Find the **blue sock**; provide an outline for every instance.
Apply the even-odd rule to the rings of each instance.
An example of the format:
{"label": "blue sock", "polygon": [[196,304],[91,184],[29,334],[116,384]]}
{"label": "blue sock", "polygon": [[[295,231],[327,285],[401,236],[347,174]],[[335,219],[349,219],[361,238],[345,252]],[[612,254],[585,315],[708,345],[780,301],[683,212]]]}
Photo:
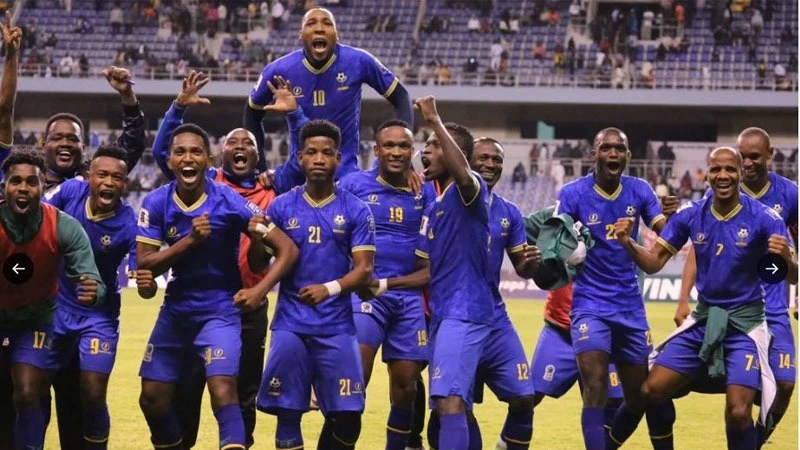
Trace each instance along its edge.
{"label": "blue sock", "polygon": [[242,449],[246,449],[246,439],[244,433],[244,424],[240,408],[238,404],[230,404],[214,410],[214,414],[219,426],[219,442],[220,448],[233,449],[239,447]]}
{"label": "blue sock", "polygon": [[608,398],[604,410],[604,424],[606,429],[610,430],[614,422],[617,412],[623,403],[623,398]]}
{"label": "blue sock", "polygon": [[614,450],[620,447],[633,433],[636,429],[643,415],[635,412],[623,404],[618,410],[613,424],[607,435],[606,448],[609,450]]}
{"label": "blue sock", "polygon": [[413,423],[413,409],[408,409],[400,406],[392,405],[390,411],[386,429],[387,437],[386,450],[404,450],[406,446]]}
{"label": "blue sock", "polygon": [[646,411],[646,418],[648,426],[651,443],[654,450],[671,450],[674,448],[673,429],[673,425],[676,419],[675,407],[673,402],[670,400],[664,403],[648,407]]}
{"label": "blue sock", "polygon": [[523,412],[513,412],[509,411],[501,434],[501,438],[506,444],[508,450],[525,450],[529,449],[533,431],[533,419],[534,413],[532,410]]}
{"label": "blue sock", "polygon": [[726,426],[726,430],[728,450],[752,450],[756,448],[756,434],[755,429],[752,424],[744,429],[739,429],[728,426]]}
{"label": "blue sock", "polygon": [[469,436],[469,445],[468,450],[482,450],[483,446],[482,441],[482,437],[480,429],[477,421],[474,417],[467,419],[467,424]]}
{"label": "blue sock", "polygon": [[582,410],[581,423],[583,436],[586,450],[604,450],[606,439],[603,423],[604,415],[602,407],[584,407]]}
{"label": "blue sock", "polygon": [[469,450],[469,445],[470,435],[465,413],[458,414],[447,414],[439,416],[440,427],[439,438],[439,449],[456,450]]}
{"label": "blue sock", "polygon": [[438,414],[433,410],[430,415],[429,418],[427,430],[428,446],[432,449],[430,450],[435,450],[439,448],[440,423]]}
{"label": "blue sock", "polygon": [[323,424],[318,441],[317,450],[326,450],[330,448],[332,439],[332,424],[331,419],[326,417]]}
{"label": "blue sock", "polygon": [[41,407],[35,407],[17,411],[17,417],[16,426],[14,432],[15,444],[18,449],[43,450],[45,430],[45,420]]}
{"label": "blue sock", "polygon": [[108,440],[110,432],[110,419],[107,406],[103,406],[102,408],[88,411],[84,411],[83,417],[84,447],[85,450],[105,450],[108,446]]}
{"label": "blue sock", "polygon": [[304,445],[301,428],[301,422],[302,412],[293,410],[279,410],[277,416],[277,428],[275,437],[276,449],[292,449],[303,448]]}
{"label": "blue sock", "polygon": [[154,418],[144,415],[151,432],[151,442],[160,449],[180,449],[182,444],[182,431],[176,414],[172,408],[168,412],[162,416]]}

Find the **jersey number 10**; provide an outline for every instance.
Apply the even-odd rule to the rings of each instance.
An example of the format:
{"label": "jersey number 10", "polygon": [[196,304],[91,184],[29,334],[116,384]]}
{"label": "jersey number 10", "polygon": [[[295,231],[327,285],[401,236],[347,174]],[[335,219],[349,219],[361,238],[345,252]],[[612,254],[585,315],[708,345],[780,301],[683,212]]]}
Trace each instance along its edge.
{"label": "jersey number 10", "polygon": [[316,90],[314,91],[313,92],[313,106],[325,106],[326,102],[325,90]]}

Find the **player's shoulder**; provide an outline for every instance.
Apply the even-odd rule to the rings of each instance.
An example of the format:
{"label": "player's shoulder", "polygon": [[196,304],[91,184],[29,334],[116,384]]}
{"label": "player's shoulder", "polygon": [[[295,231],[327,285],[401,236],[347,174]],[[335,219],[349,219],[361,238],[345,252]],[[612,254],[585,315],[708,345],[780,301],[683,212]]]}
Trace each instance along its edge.
{"label": "player's shoulder", "polygon": [[794,197],[798,197],[798,185],[791,180],[774,172],[769,172],[770,183],[776,186],[782,194],[787,194],[794,195]]}
{"label": "player's shoulder", "polygon": [[348,205],[354,205],[360,207],[361,205],[366,206],[366,204],[355,194],[349,190],[342,187],[338,186],[335,192],[335,200]]}
{"label": "player's shoulder", "polygon": [[771,207],[764,204],[757,200],[745,195],[740,195],[740,201],[743,206],[753,216],[763,218],[770,222],[775,220],[783,222],[783,219],[778,212]]}
{"label": "player's shoulder", "polygon": [[638,194],[654,194],[654,191],[651,185],[645,180],[641,178],[627,175],[623,175],[621,178],[621,183],[624,187],[628,187],[634,190]]}
{"label": "player's shoulder", "polygon": [[49,200],[59,193],[62,197],[77,197],[89,191],[88,181],[82,178],[73,178],[66,181],[55,186],[46,192],[44,195],[45,200]]}
{"label": "player's shoulder", "polygon": [[519,207],[513,202],[507,199],[501,195],[494,192],[491,193],[492,199],[492,204],[496,204],[494,203],[498,201],[498,205],[506,212],[513,215],[521,215]]}
{"label": "player's shoulder", "polygon": [[165,203],[169,198],[171,194],[174,190],[175,182],[173,181],[154,189],[147,194],[144,199],[144,203],[151,205],[156,205]]}
{"label": "player's shoulder", "polygon": [[592,188],[594,183],[594,178],[592,174],[591,174],[578,178],[562,186],[561,191],[560,191],[562,195],[573,195],[577,193],[581,193],[587,190]]}
{"label": "player's shoulder", "polygon": [[373,170],[351,172],[340,179],[338,186],[356,195],[372,180],[374,180],[377,175],[377,169],[371,169]]}
{"label": "player's shoulder", "polygon": [[265,73],[269,71],[273,72],[283,70],[290,70],[298,66],[296,64],[301,64],[304,57],[305,57],[302,49],[298,49],[288,53],[278,58],[266,65],[262,73]]}
{"label": "player's shoulder", "polygon": [[344,61],[350,62],[354,59],[360,60],[369,58],[370,59],[377,59],[374,55],[368,51],[364,49],[340,43],[338,46],[338,53],[339,57]]}
{"label": "player's shoulder", "polygon": [[294,204],[298,201],[304,190],[304,185],[299,185],[279,195],[271,202],[270,207],[273,208],[282,208],[288,205]]}

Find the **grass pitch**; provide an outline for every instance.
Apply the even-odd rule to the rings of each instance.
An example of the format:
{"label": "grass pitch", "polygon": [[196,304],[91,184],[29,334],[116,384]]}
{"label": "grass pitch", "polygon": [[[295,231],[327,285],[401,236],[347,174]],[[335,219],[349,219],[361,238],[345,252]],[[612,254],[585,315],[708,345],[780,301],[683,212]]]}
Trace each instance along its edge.
{"label": "grass pitch", "polygon": [[[142,355],[161,303],[161,294],[152,300],[141,300],[133,290],[125,290],[123,297],[120,344],[109,391],[109,404],[112,427],[109,449],[138,450],[151,448],[148,428],[138,405],[140,386],[138,371]],[[675,448],[680,449],[702,448],[707,450],[725,449],[724,396],[693,394],[676,401]],[[547,399],[535,410],[533,448],[553,450],[583,449],[580,421],[581,404],[578,389],[574,388],[559,400]],[[382,450],[385,442],[385,424],[388,413],[388,377],[378,355],[368,394],[358,448],[365,450]],[[508,311],[521,337],[530,358],[542,325],[543,301],[508,300]],[[475,413],[481,425],[485,450],[492,450],[505,418],[506,408],[487,391],[485,404],[476,406]],[[765,449],[798,449],[798,409],[795,394],[788,412]],[[647,311],[655,343],[661,340],[673,329],[674,304],[648,303]],[[206,396],[197,450],[217,450],[218,430]],[[274,417],[258,413],[254,450],[274,449],[274,435],[276,424]],[[322,421],[320,413],[312,412],[304,416],[303,427],[306,449],[315,449]],[[645,420],[624,448],[632,449],[650,449]],[[45,449],[59,448],[54,414],[47,436]]]}

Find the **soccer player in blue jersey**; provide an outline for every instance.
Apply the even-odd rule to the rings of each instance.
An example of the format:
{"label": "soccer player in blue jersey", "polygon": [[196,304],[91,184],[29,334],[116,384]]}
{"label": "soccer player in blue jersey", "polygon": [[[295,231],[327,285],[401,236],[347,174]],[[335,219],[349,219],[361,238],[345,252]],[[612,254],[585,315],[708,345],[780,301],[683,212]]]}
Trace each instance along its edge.
{"label": "soccer player in blue jersey", "polygon": [[433,201],[435,194],[429,185],[420,195],[416,195],[409,186],[405,176],[410,167],[414,149],[413,134],[407,123],[394,119],[381,124],[376,131],[375,155],[378,161],[377,169],[352,173],[339,180],[339,187],[348,190],[368,205],[376,221],[376,253],[370,292],[365,298],[377,297],[366,302],[353,297],[353,312],[364,372],[365,385],[369,383],[377,350],[383,345],[382,358],[389,368],[391,408],[387,425],[387,450],[404,450],[413,422],[413,409],[417,387],[416,382],[423,364],[428,359],[427,334],[421,289],[428,284],[430,277],[426,260],[420,268],[414,251],[425,207]]}
{"label": "soccer player in blue jersey", "polygon": [[[429,371],[430,395],[440,422],[439,442],[440,448],[466,450],[471,443],[466,411],[472,409],[472,391],[479,362],[490,334],[495,315],[494,297],[491,284],[492,276],[489,261],[489,192],[483,179],[471,170],[468,161],[473,151],[472,137],[464,127],[451,125],[448,130],[439,116],[433,97],[429,96],[415,101],[415,105],[434,132],[423,151],[422,160],[426,179],[438,184],[443,191],[428,209],[421,229],[417,255],[430,260],[430,293],[431,323],[429,340],[431,358]],[[450,132],[462,135],[459,141],[464,147],[457,145]]]}
{"label": "soccer player in blue jersey", "polygon": [[[303,47],[267,65],[250,94],[244,114],[244,126],[256,136],[259,149],[263,151],[263,128],[261,122],[264,115],[264,108],[273,101],[273,95],[267,84],[277,76],[281,76],[291,83],[294,96],[310,119],[328,119],[340,128],[342,136],[341,152],[342,160],[336,174],[337,180],[349,173],[358,171],[358,159],[361,95],[361,85],[366,83],[386,98],[394,107],[395,117],[412,125],[413,113],[407,91],[394,74],[372,55],[361,49],[339,43],[335,18],[331,12],[323,8],[313,8],[304,15],[299,37]],[[266,159],[262,158],[259,168],[263,171],[266,167]]]}
{"label": "soccer player in blue jersey", "polygon": [[307,179],[306,183],[276,198],[267,212],[273,224],[286,232],[301,252],[295,268],[281,281],[277,305],[271,326],[272,332],[267,360],[257,401],[258,410],[277,416],[276,449],[302,449],[304,444],[301,429],[301,417],[308,409],[312,383],[325,421],[319,441],[319,449],[353,449],[360,434],[365,385],[353,319],[351,293],[368,288],[371,279],[375,248],[375,221],[368,207],[353,194],[335,185],[334,174],[341,157],[338,151],[341,140],[340,130],[328,121],[314,120],[301,128],[299,160]]}
{"label": "soccer player in blue jersey", "polygon": [[[741,132],[737,140],[737,147],[743,161],[742,180],[740,187],[742,193],[773,209],[781,216],[795,243],[797,242],[798,207],[798,188],[795,183],[769,170],[768,165],[775,151],[770,143],[770,138],[766,131],[760,128],[750,127]],[[796,379],[796,356],[795,341],[789,317],[789,285],[784,281],[776,284],[764,283],[767,324],[775,339],[770,349],[770,366],[777,382],[777,393],[775,403],[771,411],[774,427],[779,423],[789,405],[794,390]],[[680,302],[676,312],[676,322],[679,326],[690,313],[688,302],[690,291],[694,287],[697,270],[694,252],[694,246],[690,248],[683,271]],[[765,443],[775,427],[768,430],[758,423],[758,448]]]}
{"label": "soccer player in blue jersey", "polygon": [[100,308],[89,308],[76,301],[74,288],[64,272],[61,277],[54,324],[53,355],[56,367],[62,367],[78,354],[81,371],[79,388],[83,409],[83,449],[107,449],[110,427],[110,420],[106,400],[109,377],[114,364],[119,337],[120,291],[116,273],[124,257],[129,254],[130,270],[135,271],[136,227],[136,216],[131,207],[122,201],[127,177],[126,152],[118,147],[99,147],[92,159],[87,180],[75,178],[57,186],[46,194],[44,200],[78,220],[88,235],[100,274],[107,288],[106,303]]}
{"label": "soccer player in blue jersey", "polygon": [[[183,365],[192,358],[203,358],[212,407],[220,429],[220,448],[245,448],[244,427],[238,401],[236,378],[239,370],[241,321],[240,309],[254,309],[260,305],[269,289],[291,268],[296,257],[294,245],[281,231],[267,225],[260,209],[228,187],[208,180],[205,175],[210,163],[209,141],[206,132],[194,124],[185,124],[175,130],[171,142],[169,162],[177,180],[151,192],[145,199],[138,217],[137,266],[149,270],[157,277],[172,267],[172,278],[168,284],[164,303],[146,348],[140,372],[142,383],[140,405],[150,428],[154,448],[182,448],[181,429],[170,403]],[[263,240],[275,253],[276,259],[270,271],[255,287],[243,289],[237,262],[240,235],[246,231],[255,242]],[[264,247],[252,244],[247,256],[250,268],[256,274],[269,263]],[[169,245],[166,250],[159,250],[163,241]]]}
{"label": "soccer player in blue jersey", "polygon": [[[587,450],[603,449],[619,445],[633,433],[646,410],[639,390],[647,375],[647,358],[651,347],[649,330],[635,266],[618,242],[614,233],[614,225],[619,217],[634,218],[638,226],[640,217],[653,231],[660,232],[666,222],[657,198],[651,187],[643,180],[622,175],[629,157],[627,137],[620,129],[606,128],[597,133],[593,142],[592,157],[595,161],[595,172],[564,186],[559,194],[556,214],[565,213],[589,228],[596,244],[588,253],[582,271],[574,280],[571,319],[571,333],[581,378],[584,384],[581,424]],[[609,432],[608,444],[604,428],[604,408],[607,398],[609,362],[615,362],[623,388],[625,399]],[[652,443],[656,449],[672,448],[671,426],[674,421],[674,410],[652,415],[654,424],[648,421]],[[633,238],[639,230],[634,228]]]}
{"label": "soccer player in blue jersey", "polygon": [[649,273],[656,273],[690,238],[695,248],[699,301],[697,309],[659,348],[653,367],[642,389],[648,402],[658,403],[671,398],[694,379],[706,372],[713,376],[727,376],[725,421],[729,449],[755,449],[757,445],[751,410],[758,390],[762,391],[760,422],[765,423],[775,392],[775,383],[767,355],[770,337],[765,318],[765,291],[759,279],[758,261],[767,253],[781,256],[788,264],[788,282],[797,283],[797,266],[783,220],[777,212],[754,199],[739,192],[743,157],[733,148],[722,147],[711,151],[707,176],[714,195],[683,206],[670,221],[655,245],[649,249],[642,248],[631,240],[632,220],[624,218],[617,221],[614,231],[618,241],[640,268]]}

